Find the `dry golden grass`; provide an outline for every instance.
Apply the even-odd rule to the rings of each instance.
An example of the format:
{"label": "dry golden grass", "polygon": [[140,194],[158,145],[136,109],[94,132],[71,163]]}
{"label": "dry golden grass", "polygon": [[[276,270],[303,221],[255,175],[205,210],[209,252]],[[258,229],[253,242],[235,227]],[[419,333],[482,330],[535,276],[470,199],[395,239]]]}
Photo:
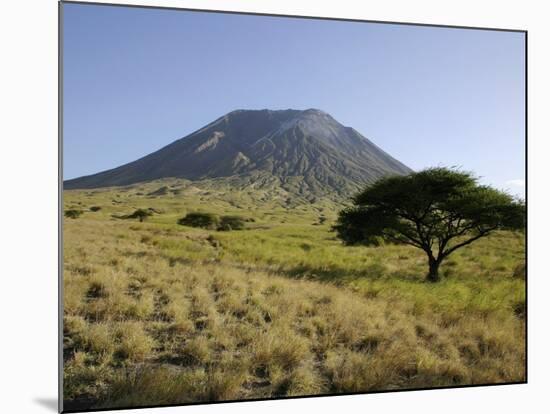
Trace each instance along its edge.
{"label": "dry golden grass", "polygon": [[[502,235],[480,247],[481,258],[472,265],[476,250],[467,250],[443,268],[451,274],[438,286],[429,286],[422,282],[423,273],[412,276],[411,269],[423,269],[423,261],[413,249],[391,246],[377,250],[386,260],[365,263],[361,257],[375,254],[373,249],[342,249],[314,261],[307,252],[334,243],[327,227],[316,226],[309,249],[300,248],[303,276],[296,272],[297,266],[285,267],[277,239],[285,234],[290,263],[295,252],[292,227],[275,229],[277,236],[272,241],[260,232],[240,233],[244,241],[239,247],[239,234],[224,234],[156,223],[140,223],[108,219],[103,210],[65,221],[64,306],[64,395],[68,407],[116,407],[411,388],[470,384],[516,382],[525,380],[524,290],[517,261],[506,259],[522,243],[513,235]],[[357,275],[346,272],[346,259],[334,256],[352,254]],[[266,241],[248,254],[238,249],[264,237]],[[341,271],[341,278],[329,279],[327,275]],[[472,272],[490,275],[482,280]],[[212,236],[221,240],[219,245],[212,243]]]}

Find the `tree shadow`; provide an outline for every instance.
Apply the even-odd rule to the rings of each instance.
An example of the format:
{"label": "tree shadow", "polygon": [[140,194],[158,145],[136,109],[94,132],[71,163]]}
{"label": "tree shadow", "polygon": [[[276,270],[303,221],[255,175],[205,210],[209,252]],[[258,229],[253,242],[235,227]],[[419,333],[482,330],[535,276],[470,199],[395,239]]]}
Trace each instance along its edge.
{"label": "tree shadow", "polygon": [[347,283],[359,280],[381,280],[388,279],[405,281],[410,282],[416,282],[423,279],[414,271],[401,270],[399,271],[390,271],[383,265],[379,263],[374,263],[355,269],[343,268],[336,266],[325,266],[317,267],[315,266],[301,265],[286,269],[278,269],[277,274],[295,279],[306,279],[339,285],[343,285]]}
{"label": "tree shadow", "polygon": [[282,265],[261,266],[253,266],[232,262],[227,264],[249,273],[252,270],[259,271],[263,271],[291,279],[317,281],[315,282],[328,283],[337,286],[344,286],[351,282],[362,280],[374,281],[385,280],[399,281],[415,283],[423,283],[425,280],[424,274],[419,272],[413,268],[408,269],[390,270],[382,263],[377,262],[351,269],[335,265],[325,266],[327,265],[318,266],[307,264],[302,264],[290,267],[286,267]]}

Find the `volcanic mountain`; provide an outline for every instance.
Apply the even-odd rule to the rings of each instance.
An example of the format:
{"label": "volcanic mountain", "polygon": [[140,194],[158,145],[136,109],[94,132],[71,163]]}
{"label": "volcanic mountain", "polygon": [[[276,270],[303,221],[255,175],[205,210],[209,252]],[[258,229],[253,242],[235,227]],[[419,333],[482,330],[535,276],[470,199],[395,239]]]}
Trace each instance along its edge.
{"label": "volcanic mountain", "polygon": [[122,186],[169,177],[183,178],[195,181],[209,179],[226,179],[233,183],[256,185],[277,183],[283,188],[293,193],[319,195],[337,194],[348,196],[366,183],[370,183],[385,175],[404,174],[411,172],[409,168],[389,155],[352,128],[343,126],[327,113],[316,109],[300,110],[238,110],[230,112],[195,132],[133,162],[95,174],[65,181],[64,189],[84,189],[115,186]]}

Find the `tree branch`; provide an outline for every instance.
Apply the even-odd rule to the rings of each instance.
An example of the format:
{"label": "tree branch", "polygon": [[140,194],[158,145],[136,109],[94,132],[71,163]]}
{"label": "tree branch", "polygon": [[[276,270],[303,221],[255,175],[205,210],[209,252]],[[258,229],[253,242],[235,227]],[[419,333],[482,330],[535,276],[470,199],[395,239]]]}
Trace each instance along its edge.
{"label": "tree branch", "polygon": [[446,257],[459,248],[463,247],[483,237],[488,235],[495,228],[490,228],[492,229],[480,230],[481,231],[477,235],[465,241],[454,246],[446,251],[444,251],[442,257]]}
{"label": "tree branch", "polygon": [[405,240],[388,233],[383,233],[383,236],[386,237],[394,242],[407,244],[424,250],[426,248],[420,242],[415,239],[410,237],[402,232],[401,235],[406,238]]}

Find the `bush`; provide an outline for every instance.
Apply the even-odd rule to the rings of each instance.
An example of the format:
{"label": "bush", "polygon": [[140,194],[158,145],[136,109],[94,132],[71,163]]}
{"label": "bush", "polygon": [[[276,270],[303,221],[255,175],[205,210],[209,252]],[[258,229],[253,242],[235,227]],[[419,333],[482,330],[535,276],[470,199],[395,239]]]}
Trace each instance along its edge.
{"label": "bush", "polygon": [[238,216],[222,216],[217,230],[220,231],[243,230],[245,226],[245,218]]}
{"label": "bush", "polygon": [[65,217],[75,219],[79,217],[84,212],[81,210],[71,209],[69,210],[65,210],[65,214],[64,212]]}
{"label": "bush", "polygon": [[178,224],[193,227],[198,227],[208,229],[213,229],[217,228],[220,223],[219,217],[217,215],[210,213],[205,213],[195,212],[193,213],[189,213],[184,217],[178,220]]}
{"label": "bush", "polygon": [[101,207],[99,206],[92,206],[91,208],[90,206],[90,211],[95,212],[100,211],[101,209]]}

